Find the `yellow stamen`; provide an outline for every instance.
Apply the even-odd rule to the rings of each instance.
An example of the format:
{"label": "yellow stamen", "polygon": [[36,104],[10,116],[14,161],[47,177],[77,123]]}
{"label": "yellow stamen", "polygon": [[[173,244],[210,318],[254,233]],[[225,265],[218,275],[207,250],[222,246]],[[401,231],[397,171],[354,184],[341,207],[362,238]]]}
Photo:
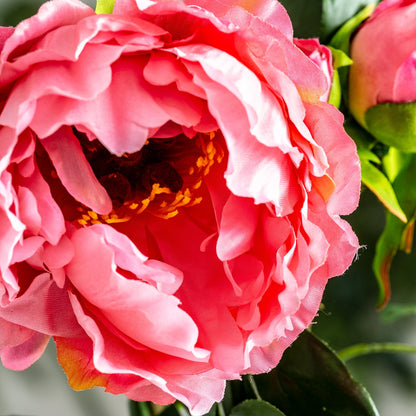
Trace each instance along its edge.
{"label": "yellow stamen", "polygon": [[[172,147],[165,152],[161,146],[163,156],[166,154],[166,161],[183,181],[181,189],[173,191],[169,186],[173,186],[174,182],[167,186],[158,182],[153,183],[150,191],[147,196],[143,199],[143,190],[131,183],[133,198],[120,204],[107,215],[101,215],[83,206],[76,207],[81,216],[77,221],[79,225],[86,226],[103,223],[112,224],[123,223],[129,221],[135,216],[147,212],[152,215],[166,219],[176,216],[181,208],[194,206],[202,202],[202,196],[196,194],[202,186],[204,176],[208,174],[214,163],[220,163],[224,157],[224,151],[217,140],[213,140],[217,137],[215,131],[208,134],[197,134],[191,138],[187,138],[191,141],[190,146],[194,146],[195,154],[191,166],[182,166],[192,160],[192,153],[186,153],[182,161],[181,156],[182,148],[189,146],[178,138],[178,145],[176,149],[174,138]],[[145,144],[157,151],[159,144],[149,139]],[[130,154],[123,154],[121,158],[129,160]],[[166,183],[170,184],[168,179]],[[107,176],[111,176],[110,172]]]}

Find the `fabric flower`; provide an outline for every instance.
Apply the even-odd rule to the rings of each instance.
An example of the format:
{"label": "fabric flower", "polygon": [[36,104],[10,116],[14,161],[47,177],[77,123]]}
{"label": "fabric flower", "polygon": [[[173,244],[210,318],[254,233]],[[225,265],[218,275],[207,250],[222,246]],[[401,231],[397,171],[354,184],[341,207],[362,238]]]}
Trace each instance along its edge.
{"label": "fabric flower", "polygon": [[416,2],[412,0],[384,0],[377,7],[369,19],[360,27],[351,44],[351,55],[353,62],[350,71],[350,82],[349,103],[351,111],[361,124],[366,125],[365,116],[366,111],[371,107],[381,103],[391,102],[395,103],[416,102],[416,28],[413,23],[416,15]]}
{"label": "fabric flower", "polygon": [[314,319],[328,278],[344,273],[356,253],[358,242],[348,223],[339,217],[355,210],[359,196],[360,172],[355,146],[343,129],[341,112],[319,99],[328,91],[328,80],[318,66],[294,44],[291,23],[283,7],[274,0],[251,2],[117,0],[112,15],[98,15],[78,0],[54,0],[44,4],[36,15],[15,27],[0,30],[0,238],[2,250],[0,254],[0,353],[4,366],[23,370],[40,356],[49,336],[55,337],[59,360],[75,390],[103,385],[110,392],[163,404],[179,399],[196,415],[205,413],[223,394],[226,379],[238,379],[241,374],[265,372],[276,366],[283,352]]}

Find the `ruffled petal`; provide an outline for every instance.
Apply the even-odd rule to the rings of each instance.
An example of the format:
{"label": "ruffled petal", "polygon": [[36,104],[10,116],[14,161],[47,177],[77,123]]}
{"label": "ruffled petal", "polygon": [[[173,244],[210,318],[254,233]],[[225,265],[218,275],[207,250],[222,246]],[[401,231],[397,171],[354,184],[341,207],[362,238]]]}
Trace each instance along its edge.
{"label": "ruffled petal", "polygon": [[112,202],[104,187],[100,184],[86,158],[78,141],[69,127],[63,127],[58,132],[47,138],[41,141],[46,150],[62,183],[70,194],[77,200],[86,205],[95,211],[100,214],[108,214],[112,208]]}
{"label": "ruffled petal", "polygon": [[67,274],[72,283],[86,300],[96,308],[120,331],[136,341],[160,351],[180,356],[203,360],[207,353],[195,347],[198,334],[198,329],[190,317],[179,308],[179,300],[173,296],[162,293],[152,286],[142,281],[141,274],[150,275],[151,270],[155,275],[169,272],[164,268],[157,268],[158,264],[154,262],[148,264],[134,256],[130,258],[131,265],[126,262],[122,262],[127,271],[134,274],[134,279],[127,278],[117,271],[115,260],[113,248],[95,231],[95,227],[77,230],[71,238],[74,245],[74,257],[67,267]]}

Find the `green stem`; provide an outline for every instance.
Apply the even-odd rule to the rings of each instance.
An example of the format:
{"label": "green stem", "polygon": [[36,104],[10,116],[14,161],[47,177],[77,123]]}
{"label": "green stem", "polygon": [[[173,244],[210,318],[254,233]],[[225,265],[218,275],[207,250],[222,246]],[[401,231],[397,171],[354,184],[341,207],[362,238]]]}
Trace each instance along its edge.
{"label": "green stem", "polygon": [[176,401],[174,405],[175,408],[179,416],[190,416],[189,412],[186,406],[180,402],[178,401]]}
{"label": "green stem", "polygon": [[262,400],[261,396],[260,395],[256,384],[253,376],[251,375],[247,375],[247,378],[255,396],[257,400]]}
{"label": "green stem", "polygon": [[154,416],[152,411],[147,402],[138,402],[131,400],[129,400],[129,412],[130,416]]}
{"label": "green stem", "polygon": [[223,405],[222,402],[219,402],[218,404],[217,402],[218,416],[226,416],[225,410]]}
{"label": "green stem", "polygon": [[359,344],[348,347],[342,350],[337,353],[342,360],[347,361],[358,356],[367,354],[376,353],[416,353],[416,346],[407,344],[395,343],[374,343],[370,344]]}

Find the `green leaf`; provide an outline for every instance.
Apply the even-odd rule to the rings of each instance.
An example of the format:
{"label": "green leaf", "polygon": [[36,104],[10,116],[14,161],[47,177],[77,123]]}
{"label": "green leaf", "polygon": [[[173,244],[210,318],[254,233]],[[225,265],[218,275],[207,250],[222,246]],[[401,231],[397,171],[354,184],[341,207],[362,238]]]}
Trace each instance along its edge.
{"label": "green leaf", "polygon": [[416,152],[416,102],[404,103],[391,103],[390,102],[376,105],[368,109],[364,116],[365,123],[368,130],[372,134],[380,141],[387,145],[392,146],[404,152]]}
{"label": "green leaf", "polygon": [[362,181],[379,199],[386,207],[387,209],[403,222],[407,223],[407,218],[398,201],[394,190],[391,183],[383,173],[369,161],[365,159],[361,159],[361,169]]}
{"label": "green leaf", "polygon": [[[332,33],[339,27],[348,21],[348,23],[344,30],[348,27],[349,37],[353,31],[363,20],[369,16],[368,11],[374,9],[376,1],[374,0],[323,0],[322,9],[322,15],[321,36],[325,38]],[[372,6],[372,8],[363,13],[363,11],[357,14],[364,6]],[[348,50],[344,50],[346,53]]]}
{"label": "green leaf", "polygon": [[253,400],[247,400],[241,403],[232,409],[230,416],[284,416],[286,415],[276,408],[276,407],[265,401],[261,400],[251,399]]}
{"label": "green leaf", "polygon": [[110,14],[112,13],[115,2],[115,0],[97,0],[96,10],[95,10],[97,14]]}
{"label": "green leaf", "polygon": [[286,9],[292,21],[295,35],[297,37],[303,38],[318,37],[320,33],[320,26],[322,11],[322,0],[280,0],[280,1]]}
{"label": "green leaf", "polygon": [[377,242],[373,262],[373,268],[379,287],[379,293],[377,307],[380,309],[384,308],[390,298],[391,293],[390,284],[390,269],[392,261],[401,245],[401,241],[406,225],[391,214],[387,212],[385,227]]}
{"label": "green leaf", "polygon": [[346,366],[328,346],[308,331],[304,331],[294,343],[285,352],[278,366],[270,373],[263,375],[255,376],[256,382],[264,399],[278,407],[287,416],[320,416],[324,415],[333,416],[379,416],[378,412],[366,390],[352,378]]}
{"label": "green leaf", "polygon": [[410,253],[412,246],[416,213],[416,187],[408,185],[413,183],[416,176],[416,155],[412,155],[401,169],[393,183],[393,187],[402,208],[409,221],[405,224],[389,213],[386,214],[386,225],[376,245],[376,250],[373,262],[373,269],[379,285],[379,291],[378,308],[381,309],[386,305],[390,297],[390,267],[394,257],[399,249],[404,251]]}
{"label": "green leaf", "polygon": [[357,145],[357,149],[361,164],[361,172],[362,182],[375,194],[388,210],[398,217],[401,221],[406,222],[407,217],[400,204],[390,179],[394,169],[397,169],[397,164],[405,159],[389,154],[392,150],[387,151],[388,159],[387,171],[390,177],[386,177],[382,171],[376,167],[373,163],[380,165],[384,162],[385,152],[383,148],[380,155],[376,154],[373,150],[380,150],[379,145],[388,150],[386,146],[378,142],[354,120],[347,118],[345,122],[344,126],[348,134],[353,138]]}
{"label": "green leaf", "polygon": [[[329,30],[339,18],[336,16],[349,15],[348,19],[343,25],[336,33],[330,42],[330,45],[342,51],[347,54],[349,54],[350,42],[351,37],[355,30],[359,27],[362,22],[370,16],[375,7],[375,1],[353,0],[350,2],[339,0],[324,0],[324,4],[323,8],[324,12],[324,20],[327,24]],[[354,15],[359,8],[367,3],[367,6],[358,13]],[[331,18],[335,19],[332,23]]]}

